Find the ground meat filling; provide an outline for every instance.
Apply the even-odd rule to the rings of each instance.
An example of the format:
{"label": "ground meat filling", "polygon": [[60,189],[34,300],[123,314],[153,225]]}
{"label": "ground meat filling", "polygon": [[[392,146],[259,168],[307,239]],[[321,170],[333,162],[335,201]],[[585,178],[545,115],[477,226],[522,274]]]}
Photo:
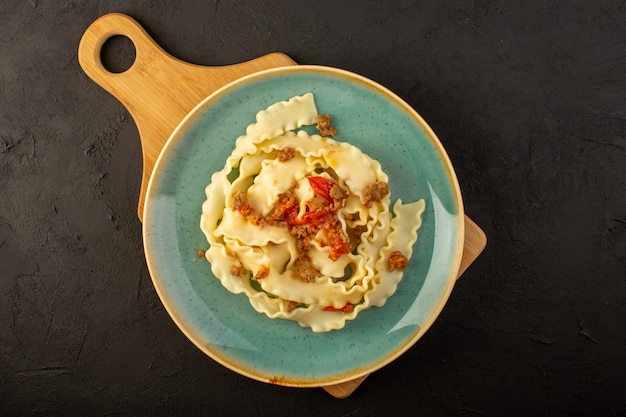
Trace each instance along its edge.
{"label": "ground meat filling", "polygon": [[233,209],[241,212],[245,216],[252,210],[248,202],[247,195],[240,191],[236,191],[233,195]]}
{"label": "ground meat filling", "polygon": [[295,212],[298,207],[298,201],[293,187],[280,195],[278,201],[277,205],[273,212],[265,219],[265,223],[273,226],[284,227],[288,227],[288,220],[294,217],[296,213]]}
{"label": "ground meat filling", "polygon": [[296,247],[298,254],[304,254],[310,249],[311,245],[311,239],[314,237],[315,233],[311,231],[307,225],[299,225],[291,228],[289,233],[296,239]]}
{"label": "ground meat filling", "polygon": [[294,274],[296,278],[303,282],[308,283],[314,282],[318,274],[318,272],[313,265],[309,256],[305,255],[300,255],[294,263]]}
{"label": "ground meat filling", "polygon": [[388,261],[388,269],[390,272],[395,270],[404,271],[408,265],[409,261],[407,257],[404,256],[401,252],[396,250],[390,254]]}
{"label": "ground meat filling", "polygon": [[261,265],[259,269],[256,274],[251,278],[256,281],[257,281],[268,276],[270,271],[269,267],[265,265]]}
{"label": "ground meat filling", "polygon": [[238,256],[234,253],[230,252],[228,254],[233,260],[233,266],[232,266],[230,271],[231,275],[236,277],[243,278],[249,276],[249,271],[244,267],[240,261]]}
{"label": "ground meat filling", "polygon": [[285,148],[277,150],[277,159],[281,162],[285,162],[291,159],[296,156],[296,152],[297,152],[294,148],[290,147],[285,147]]}
{"label": "ground meat filling", "polygon": [[332,136],[336,135],[336,129],[331,127],[332,119],[332,115],[317,115],[316,118],[317,125],[316,127],[320,132],[321,136]]}
{"label": "ground meat filling", "polygon": [[283,301],[285,312],[289,313],[296,309],[300,304],[299,302],[289,300],[285,300]]}
{"label": "ground meat filling", "polygon": [[255,225],[262,225],[263,219],[249,204],[248,199],[246,194],[240,191],[235,191],[233,198],[233,210],[239,211],[246,219],[249,222]]}
{"label": "ground meat filling", "polygon": [[360,240],[363,233],[367,232],[367,226],[365,225],[356,225],[352,230],[352,237],[355,239]]}
{"label": "ground meat filling", "polygon": [[233,276],[241,278],[246,277],[248,274],[248,270],[244,267],[241,265],[234,265],[231,269],[230,273]]}
{"label": "ground meat filling", "polygon": [[329,196],[333,199],[333,207],[340,208],[342,208],[344,204],[344,200],[348,197],[348,193],[341,187],[337,184],[336,184],[331,187],[331,188],[329,192]]}
{"label": "ground meat filling", "polygon": [[364,203],[366,207],[371,207],[372,202],[379,202],[390,194],[388,184],[382,181],[377,181],[367,185],[364,189],[363,192]]}

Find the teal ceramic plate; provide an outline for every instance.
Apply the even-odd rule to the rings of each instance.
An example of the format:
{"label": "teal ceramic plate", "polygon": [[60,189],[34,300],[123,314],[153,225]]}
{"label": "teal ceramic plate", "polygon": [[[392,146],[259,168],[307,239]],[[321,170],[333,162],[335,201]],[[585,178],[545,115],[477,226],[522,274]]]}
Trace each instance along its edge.
{"label": "teal ceramic plate", "polygon": [[[457,180],[450,161],[438,139],[422,118],[402,100],[385,88],[359,75],[333,68],[314,66],[292,66],[263,71],[241,79],[221,89],[199,104],[175,130],[157,161],[148,187],[143,220],[145,254],[154,285],[165,307],[178,326],[195,345],[219,363],[250,378],[288,386],[309,387],[341,383],[369,373],[387,364],[411,347],[431,325],[442,309],[453,287],[460,263],[463,245],[463,205]],[[313,92],[319,113],[331,114],[338,132],[335,139],[352,143],[379,161],[389,177],[393,202],[400,197],[405,203],[424,198],[427,206],[411,262],[396,292],[382,308],[371,308],[362,312],[341,330],[315,334],[294,321],[269,319],[251,307],[246,296],[229,293],[212,274],[209,263],[196,254],[208,246],[199,225],[205,187],[210,181],[212,173],[221,169],[237,138],[255,118],[256,113],[270,104],[306,93]]]}

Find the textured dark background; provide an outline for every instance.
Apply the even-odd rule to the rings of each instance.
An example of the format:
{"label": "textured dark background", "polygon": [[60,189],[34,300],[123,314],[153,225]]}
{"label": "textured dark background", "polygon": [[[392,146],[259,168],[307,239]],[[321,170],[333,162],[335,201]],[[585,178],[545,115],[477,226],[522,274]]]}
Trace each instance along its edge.
{"label": "textured dark background", "polygon": [[[323,416],[625,416],[626,412],[626,5],[625,1],[348,1],[292,2],[170,1],[2,0],[0,10],[0,416],[43,415],[130,416],[186,415]],[[141,167],[141,150],[135,124],[121,104],[89,79],[77,63],[77,45],[83,32],[96,17],[115,11],[133,15],[170,54],[200,65],[232,64],[280,50],[300,63],[329,65],[354,71],[384,84],[414,106],[438,133],[457,170],[468,214],[486,231],[490,242],[485,252],[459,282],[440,318],[422,340],[395,362],[371,376],[349,399],[336,400],[320,389],[283,388],[249,380],[212,361],[191,344],[173,324],[154,291],[143,257],[141,229],[136,213]],[[132,47],[115,41],[105,53],[111,67],[132,59]]]}

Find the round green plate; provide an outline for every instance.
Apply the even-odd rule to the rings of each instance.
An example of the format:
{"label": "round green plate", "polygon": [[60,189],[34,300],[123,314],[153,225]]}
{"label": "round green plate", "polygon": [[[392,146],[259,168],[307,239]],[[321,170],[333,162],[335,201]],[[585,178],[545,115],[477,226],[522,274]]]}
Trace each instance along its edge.
{"label": "round green plate", "polygon": [[[215,360],[233,370],[254,379],[288,386],[309,387],[337,384],[369,373],[389,363],[413,345],[431,325],[442,309],[453,287],[460,263],[463,245],[463,205],[457,180],[450,161],[438,139],[422,118],[402,100],[385,88],[368,79],[346,71],[320,66],[294,66],[268,70],[245,77],[224,87],[200,103],[178,126],[164,148],[153,171],[146,196],[143,229],[146,259],[158,295],[176,324],[195,345]],[[220,170],[234,147],[235,141],[255,119],[256,113],[271,104],[309,92],[313,92],[319,113],[333,115],[333,125],[338,131],[335,139],[351,143],[379,161],[389,177],[392,202],[399,198],[405,203],[424,198],[427,206],[411,261],[396,292],[383,307],[366,309],[340,330],[316,334],[292,321],[271,319],[251,308],[246,296],[229,293],[212,274],[209,263],[197,255],[197,249],[206,250],[208,244],[199,226],[204,190],[214,172]]]}

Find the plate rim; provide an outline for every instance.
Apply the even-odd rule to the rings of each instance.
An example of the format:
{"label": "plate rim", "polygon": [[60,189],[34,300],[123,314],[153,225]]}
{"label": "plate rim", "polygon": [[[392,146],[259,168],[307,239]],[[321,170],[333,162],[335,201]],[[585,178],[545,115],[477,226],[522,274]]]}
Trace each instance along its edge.
{"label": "plate rim", "polygon": [[[462,258],[464,243],[464,204],[458,178],[450,159],[438,136],[421,115],[401,97],[378,82],[348,70],[322,65],[294,65],[267,69],[243,76],[219,88],[199,102],[179,123],[168,138],[155,162],[147,187],[144,202],[142,235],[146,262],[153,285],[163,306],[180,331],[199,349],[212,359],[229,369],[242,375],[258,381],[279,385],[304,388],[321,387],[345,383],[370,374],[388,365],[410,349],[425,334],[440,315],[451,294],[456,281]],[[194,333],[178,315],[164,288],[163,281],[155,271],[150,253],[150,238],[146,226],[150,221],[151,196],[162,161],[165,160],[178,136],[182,134],[192,120],[200,114],[202,109],[228,91],[257,78],[261,79],[276,74],[299,72],[318,72],[361,83],[371,88],[401,107],[417,123],[436,150],[446,171],[458,212],[455,214],[457,234],[456,239],[457,245],[449,275],[446,280],[446,284],[439,298],[425,320],[405,343],[392,350],[384,357],[345,373],[323,378],[282,378],[268,375],[240,366],[234,361],[229,361],[209,348],[207,343]]]}

